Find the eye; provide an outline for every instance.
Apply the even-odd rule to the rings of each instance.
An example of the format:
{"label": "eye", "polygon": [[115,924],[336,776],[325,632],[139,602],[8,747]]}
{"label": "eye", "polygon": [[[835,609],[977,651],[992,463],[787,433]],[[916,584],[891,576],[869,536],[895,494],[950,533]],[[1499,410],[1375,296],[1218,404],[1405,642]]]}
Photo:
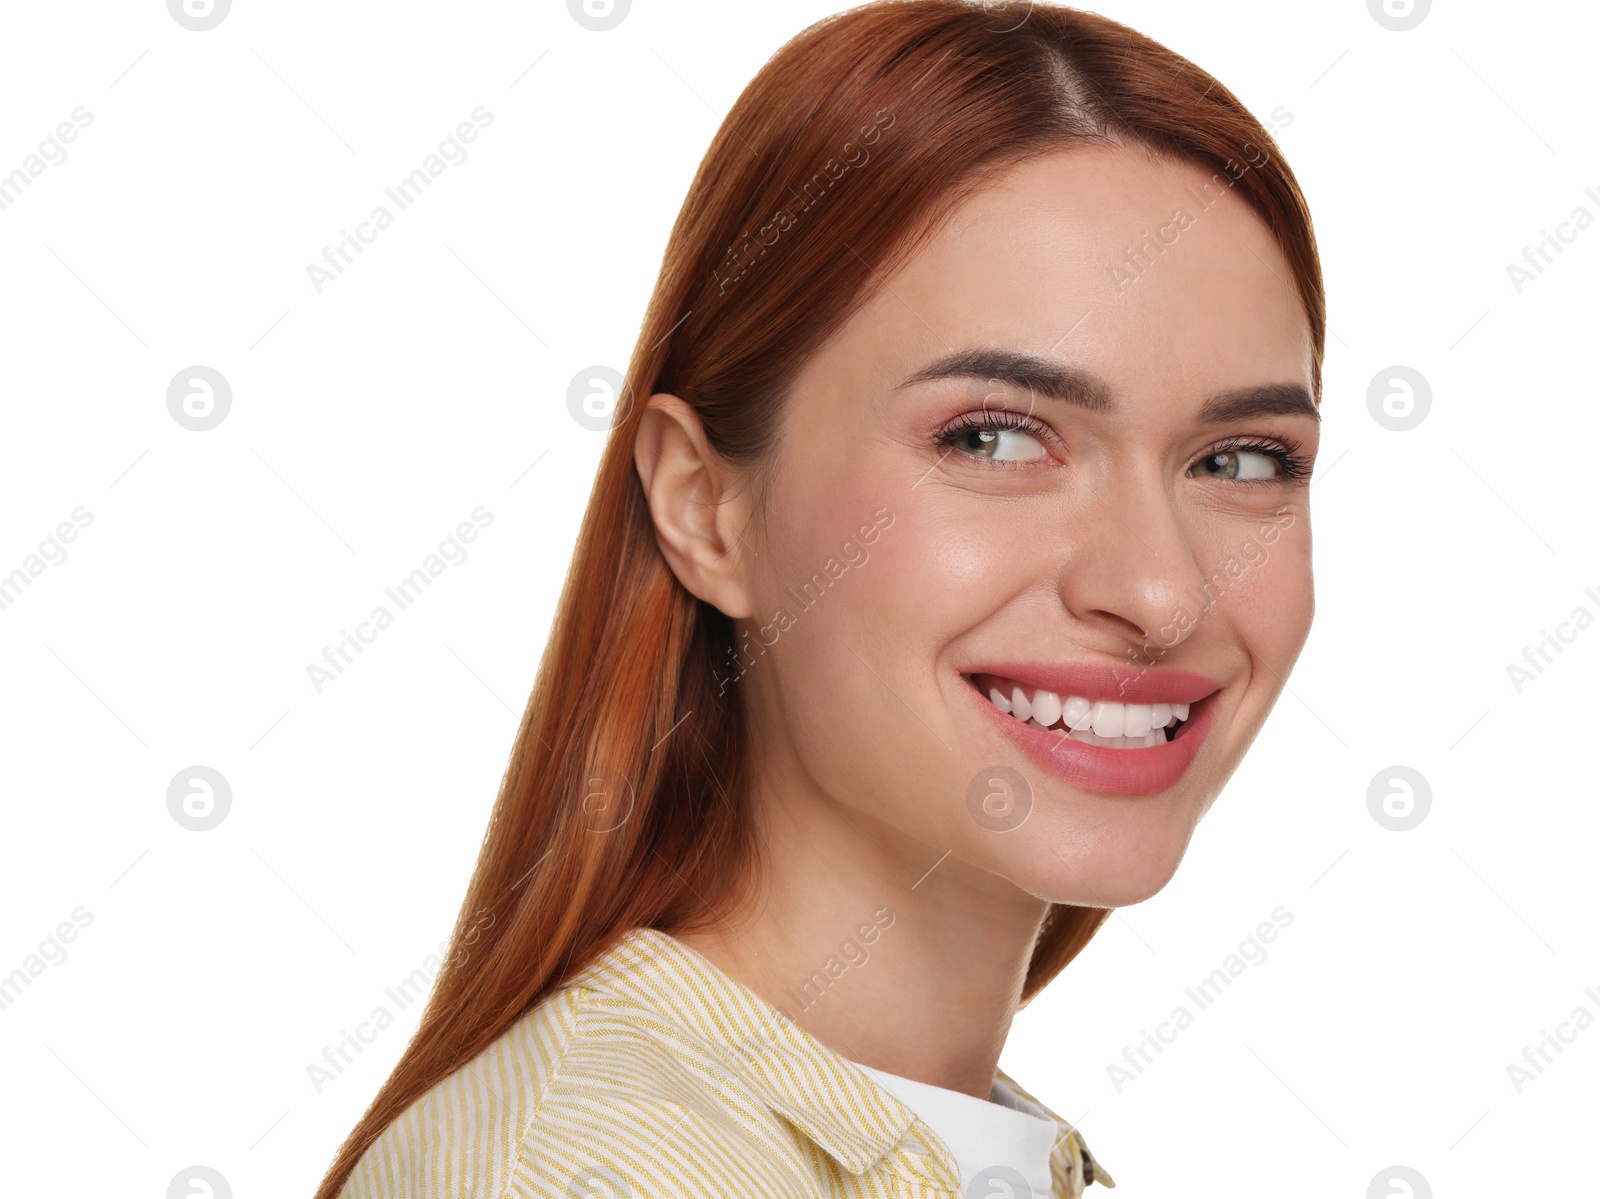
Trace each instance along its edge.
{"label": "eye", "polygon": [[1297,454],[1298,444],[1292,443],[1287,446],[1265,441],[1245,441],[1212,448],[1187,471],[1188,477],[1205,477],[1249,483],[1265,482],[1276,479],[1286,482],[1297,482],[1309,476],[1311,469],[1310,461]]}
{"label": "eye", "polygon": [[1049,455],[1042,439],[1048,435],[1045,428],[1036,421],[1025,415],[1000,411],[987,413],[982,416],[967,415],[942,431],[937,438],[938,444],[972,457],[1004,462],[1022,462],[1037,461]]}
{"label": "eye", "polygon": [[[1200,472],[1216,478],[1233,479],[1237,478],[1250,479],[1275,477],[1279,470],[1279,462],[1266,453],[1238,450],[1228,450],[1207,455],[1197,466],[1205,468]],[[1195,468],[1191,468],[1191,474],[1195,474]]]}

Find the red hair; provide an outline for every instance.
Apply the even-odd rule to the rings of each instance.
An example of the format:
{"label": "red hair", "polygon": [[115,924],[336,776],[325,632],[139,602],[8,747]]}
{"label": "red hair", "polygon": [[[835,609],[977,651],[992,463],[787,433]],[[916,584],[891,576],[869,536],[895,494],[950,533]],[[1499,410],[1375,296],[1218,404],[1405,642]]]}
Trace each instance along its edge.
{"label": "red hair", "polygon": [[[753,853],[746,801],[745,718],[735,696],[721,697],[712,675],[733,644],[732,621],[680,585],[661,554],[632,454],[643,397],[669,391],[693,406],[715,451],[758,472],[770,454],[788,386],[805,360],[967,196],[1022,160],[1083,144],[1136,146],[1213,170],[1261,217],[1281,248],[1309,323],[1318,396],[1325,329],[1323,286],[1309,213],[1299,186],[1264,127],[1211,75],[1141,34],[1098,15],[1049,5],[939,0],[880,0],[820,21],[784,45],[745,88],[708,148],[674,225],[632,358],[547,645],[452,938],[452,945],[414,1037],[325,1176],[316,1199],[334,1199],[361,1155],[403,1110],[505,1031],[631,927],[699,928],[745,894]],[[1106,910],[1054,905],[1036,944],[1022,997],[1029,1000],[1081,950],[1107,916]],[[590,805],[598,787],[611,793],[606,810]]]}

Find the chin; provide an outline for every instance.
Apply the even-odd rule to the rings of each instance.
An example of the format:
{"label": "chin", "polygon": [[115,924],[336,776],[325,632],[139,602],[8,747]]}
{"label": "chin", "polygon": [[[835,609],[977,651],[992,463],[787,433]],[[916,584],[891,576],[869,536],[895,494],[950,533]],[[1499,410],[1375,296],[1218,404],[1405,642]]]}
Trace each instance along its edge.
{"label": "chin", "polygon": [[1017,872],[1005,871],[1015,883],[1043,899],[1077,906],[1119,908],[1144,902],[1159,893],[1175,875],[1185,853],[1191,828],[1163,836],[1153,836],[1146,830],[1138,838],[1101,838],[1073,843],[1065,847],[1042,844],[1043,853],[1031,854],[1027,863],[1013,863]]}
{"label": "chin", "polygon": [[1086,874],[1080,879],[1070,874],[1062,880],[1059,896],[1053,897],[1055,902],[1084,906],[1121,908],[1142,903],[1159,893],[1175,875],[1178,863],[1174,861],[1165,869],[1112,873],[1105,877],[1092,877]]}

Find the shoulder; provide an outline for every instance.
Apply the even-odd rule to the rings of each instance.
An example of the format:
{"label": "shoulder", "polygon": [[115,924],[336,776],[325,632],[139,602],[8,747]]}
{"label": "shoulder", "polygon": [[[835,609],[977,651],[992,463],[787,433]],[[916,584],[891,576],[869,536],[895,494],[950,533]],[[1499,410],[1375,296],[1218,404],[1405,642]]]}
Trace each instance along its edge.
{"label": "shoulder", "polygon": [[339,1194],[339,1199],[496,1199],[508,1195],[524,1131],[559,1072],[576,1031],[583,992],[569,987],[554,994],[518,1020],[485,1049],[427,1091],[382,1131],[358,1162]]}
{"label": "shoulder", "polygon": [[594,1195],[634,1199],[763,1194],[772,1198],[814,1196],[816,1164],[788,1125],[762,1106],[742,1099],[735,1075],[711,1051],[662,1014],[574,984],[546,999],[471,1060],[425,1093],[381,1133],[357,1164],[338,1199],[564,1199]]}

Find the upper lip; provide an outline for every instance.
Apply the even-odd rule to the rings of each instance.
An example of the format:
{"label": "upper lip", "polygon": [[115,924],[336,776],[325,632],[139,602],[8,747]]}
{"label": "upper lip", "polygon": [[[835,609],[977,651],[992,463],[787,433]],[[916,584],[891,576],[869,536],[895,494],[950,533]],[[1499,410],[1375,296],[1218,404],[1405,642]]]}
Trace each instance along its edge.
{"label": "upper lip", "polygon": [[1200,674],[1171,668],[1142,668],[1132,664],[1084,661],[1064,663],[1025,662],[997,662],[964,668],[961,672],[967,676],[985,674],[1001,676],[1029,689],[1044,689],[1062,697],[1071,696],[1122,703],[1195,703],[1220,690],[1221,684]]}

